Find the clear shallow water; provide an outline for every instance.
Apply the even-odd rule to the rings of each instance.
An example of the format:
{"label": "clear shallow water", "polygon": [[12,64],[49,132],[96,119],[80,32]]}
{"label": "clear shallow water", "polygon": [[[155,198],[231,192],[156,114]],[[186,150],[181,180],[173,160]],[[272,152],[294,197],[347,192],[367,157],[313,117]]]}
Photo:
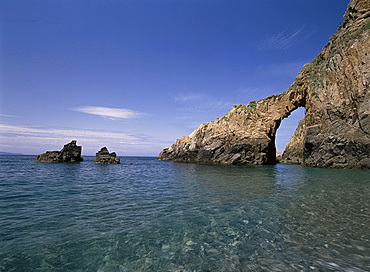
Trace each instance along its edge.
{"label": "clear shallow water", "polygon": [[225,166],[182,164],[159,161],[148,158],[121,157],[121,165],[95,165],[92,157],[86,157],[82,163],[72,164],[55,164],[35,163],[32,156],[0,156],[0,271],[301,271],[370,271],[370,172],[357,170],[334,170],[307,168],[281,164],[274,166]]}

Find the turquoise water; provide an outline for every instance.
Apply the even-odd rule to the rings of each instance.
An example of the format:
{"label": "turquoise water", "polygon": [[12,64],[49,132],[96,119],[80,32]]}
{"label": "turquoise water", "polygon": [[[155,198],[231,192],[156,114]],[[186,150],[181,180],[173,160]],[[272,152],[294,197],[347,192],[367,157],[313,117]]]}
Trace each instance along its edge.
{"label": "turquoise water", "polygon": [[98,165],[93,163],[94,157],[85,157],[83,162],[74,164],[55,164],[35,163],[32,156],[0,156],[0,271],[216,271],[370,271],[370,171],[317,169],[281,164],[274,166],[228,166],[185,164],[157,161],[152,158],[121,157],[121,165]]}

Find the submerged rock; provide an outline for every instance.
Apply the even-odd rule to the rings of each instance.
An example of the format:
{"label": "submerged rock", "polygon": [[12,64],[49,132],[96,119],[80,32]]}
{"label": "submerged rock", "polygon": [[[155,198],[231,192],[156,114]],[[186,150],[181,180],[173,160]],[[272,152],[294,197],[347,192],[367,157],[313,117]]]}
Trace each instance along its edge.
{"label": "submerged rock", "polygon": [[76,141],[77,140],[73,140],[69,143],[64,145],[63,149],[60,151],[46,151],[48,152],[42,154],[36,155],[34,161],[37,162],[57,163],[76,162],[80,162],[84,160],[81,156],[81,152],[82,148],[81,146],[77,146]]}
{"label": "submerged rock", "polygon": [[96,153],[96,158],[94,161],[95,163],[102,164],[120,164],[120,158],[118,157],[116,157],[116,153],[115,152],[109,153],[108,149],[106,147],[102,147],[100,151]]}
{"label": "submerged rock", "polygon": [[224,116],[210,122],[201,125],[189,135],[177,140],[173,145],[165,149],[159,154],[158,159],[179,162],[220,164],[276,164],[275,136],[282,120],[299,107],[305,107],[305,117],[288,147],[282,158],[286,162],[293,162],[307,166],[335,168],[370,168],[370,23],[370,0],[351,0],[344,18],[344,22],[323,49],[310,63],[305,65],[290,87],[281,94],[269,96],[256,102],[252,101],[245,105],[234,105],[231,111]]}

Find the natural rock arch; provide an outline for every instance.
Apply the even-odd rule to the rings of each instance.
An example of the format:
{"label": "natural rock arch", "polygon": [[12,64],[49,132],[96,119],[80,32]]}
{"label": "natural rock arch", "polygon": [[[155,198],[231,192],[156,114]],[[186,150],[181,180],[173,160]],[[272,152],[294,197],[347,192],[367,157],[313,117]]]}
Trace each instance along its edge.
{"label": "natural rock arch", "polygon": [[305,107],[305,118],[299,132],[300,138],[296,139],[292,138],[290,145],[292,150],[301,157],[303,164],[307,166],[342,168],[370,168],[370,12],[370,0],[351,0],[344,17],[344,22],[319,54],[310,63],[305,65],[290,87],[280,95],[272,95],[257,102],[252,101],[245,105],[236,105],[224,116],[208,123],[200,126],[191,134],[180,139],[170,147],[163,150],[157,159],[181,162],[189,162],[223,164],[276,164],[275,136],[282,120],[299,107]]}
{"label": "natural rock arch", "polygon": [[206,124],[203,124],[190,135],[178,140],[175,144],[161,152],[159,159],[173,160],[179,162],[191,162],[225,164],[276,164],[276,156],[275,139],[277,130],[282,120],[287,117],[296,109],[305,105],[306,101],[306,92],[303,84],[293,84],[290,88],[281,94],[270,96],[257,102],[252,101],[245,105],[234,105],[231,111],[224,116]]}

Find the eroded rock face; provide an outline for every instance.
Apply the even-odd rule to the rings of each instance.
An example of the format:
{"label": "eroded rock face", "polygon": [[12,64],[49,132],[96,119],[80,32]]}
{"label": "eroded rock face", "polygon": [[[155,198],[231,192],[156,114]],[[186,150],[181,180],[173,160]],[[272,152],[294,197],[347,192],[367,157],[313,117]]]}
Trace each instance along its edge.
{"label": "eroded rock face", "polygon": [[305,107],[305,116],[304,123],[298,132],[299,137],[293,137],[282,158],[294,158],[297,162],[307,166],[341,168],[370,168],[370,96],[369,92],[370,68],[370,0],[351,0],[344,17],[344,23],[339,28],[337,33],[331,37],[329,42],[312,62],[304,66],[301,72],[296,78],[291,87],[279,95],[273,95],[256,102],[252,101],[246,105],[234,105],[233,109],[223,117],[202,125],[189,135],[180,139],[170,147],[163,150],[157,159],[181,162],[212,163],[217,164],[276,164],[275,134],[282,120],[298,107]]}
{"label": "eroded rock face", "polygon": [[215,163],[216,164],[276,164],[275,135],[282,119],[290,114],[290,112],[301,106],[304,106],[305,98],[305,91],[301,86],[295,85],[282,94],[278,95],[273,95],[257,102],[253,101],[245,105],[234,105],[233,109],[223,117],[202,125],[198,128],[189,136],[185,136],[170,147],[163,150],[159,155],[158,159],[180,162]]}
{"label": "eroded rock face", "polygon": [[303,143],[305,132],[305,119],[302,119],[299,123],[297,128],[289,143],[288,143],[282,156],[280,162],[292,164],[296,164],[301,165],[303,164]]}
{"label": "eroded rock face", "polygon": [[42,154],[36,155],[34,161],[37,162],[57,163],[76,162],[80,162],[84,160],[81,156],[82,147],[81,146],[77,146],[76,141],[77,140],[73,140],[69,143],[64,145],[63,149],[60,151],[46,151],[48,152]]}
{"label": "eroded rock face", "polygon": [[109,153],[108,149],[106,147],[102,147],[100,151],[96,153],[96,158],[94,161],[95,163],[102,164],[120,164],[120,158],[118,157],[116,157],[116,153],[115,152]]}
{"label": "eroded rock face", "polygon": [[301,147],[303,151],[303,161],[306,166],[342,168],[370,168],[370,95],[369,91],[370,73],[370,0],[352,0],[344,16],[344,24],[338,28],[338,32],[331,37],[329,42],[312,62],[304,68],[307,72],[307,96],[304,133]]}

